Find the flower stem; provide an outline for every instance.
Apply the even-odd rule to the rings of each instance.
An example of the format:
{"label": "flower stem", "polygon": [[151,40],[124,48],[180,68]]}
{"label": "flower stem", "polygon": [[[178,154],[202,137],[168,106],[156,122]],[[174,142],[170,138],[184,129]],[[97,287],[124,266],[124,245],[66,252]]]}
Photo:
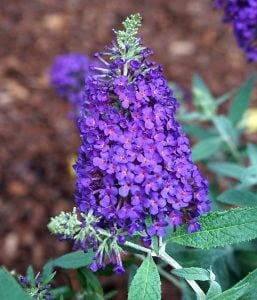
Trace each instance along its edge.
{"label": "flower stem", "polygon": [[[124,245],[149,254],[149,253],[154,257],[158,257],[172,267],[176,269],[181,269],[183,268],[179,263],[166,253],[165,248],[165,244],[162,244],[160,248],[158,256],[153,250],[150,249],[134,243],[126,241]],[[193,280],[186,280],[187,282],[192,288],[195,292],[197,297],[197,300],[203,300],[207,299],[205,294],[198,284]],[[175,278],[164,270],[160,267],[158,267],[158,269],[161,275],[162,275],[167,279],[180,288],[181,288],[181,286],[180,282],[176,280]],[[141,259],[142,259],[142,255],[135,255]],[[164,274],[165,271],[165,276]]]}
{"label": "flower stem", "polygon": [[[165,251],[165,245],[160,249],[159,254],[159,258],[160,258],[171,266],[176,269],[181,269],[182,267],[178,262],[168,255]],[[205,294],[204,293],[197,283],[193,280],[186,280],[195,292],[197,297],[197,300],[205,300],[206,298]]]}
{"label": "flower stem", "polygon": [[151,253],[152,256],[156,256],[156,255],[152,250],[137,244],[127,241],[124,244],[124,245],[137,250],[147,253]]}
{"label": "flower stem", "polygon": [[[183,286],[179,280],[178,280],[172,275],[168,272],[163,269],[161,265],[157,265],[158,270],[160,274],[161,275],[167,280],[169,281],[180,289],[184,288],[183,287]],[[135,256],[141,260],[144,261],[145,257],[146,256],[142,255],[136,254]]]}

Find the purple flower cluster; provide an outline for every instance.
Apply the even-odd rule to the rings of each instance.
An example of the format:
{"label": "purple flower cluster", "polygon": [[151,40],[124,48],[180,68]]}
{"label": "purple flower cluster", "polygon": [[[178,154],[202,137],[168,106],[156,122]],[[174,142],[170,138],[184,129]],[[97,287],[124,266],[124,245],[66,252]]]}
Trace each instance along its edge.
{"label": "purple flower cluster", "polygon": [[89,72],[89,67],[92,62],[86,55],[82,54],[67,54],[65,55],[61,55],[56,58],[52,66],[50,71],[50,75],[51,83],[54,88],[59,96],[68,100],[76,107],[74,108],[79,108],[81,103],[84,91],[85,80]]}
{"label": "purple flower cluster", "polygon": [[124,240],[125,235],[131,236],[138,231],[144,232],[144,239],[147,244],[153,235],[164,236],[166,226],[176,227],[184,223],[189,224],[187,231],[191,232],[201,229],[196,218],[210,209],[207,182],[193,163],[191,159],[191,152],[188,139],[175,119],[175,113],[178,105],[163,75],[161,67],[146,59],[152,52],[144,47],[137,59],[124,60],[120,58],[113,59],[110,63],[106,62],[106,67],[100,74],[88,77],[79,125],[82,141],[77,162],[75,168],[77,175],[77,185],[76,202],[80,211],[84,213],[91,211],[100,220],[97,226],[104,229],[108,228],[115,234],[119,234],[120,240]]}
{"label": "purple flower cluster", "polygon": [[246,52],[249,61],[257,61],[257,0],[215,0],[215,7],[224,9],[224,14],[223,21],[227,23],[231,23],[233,27],[237,42],[239,46],[242,50]]}

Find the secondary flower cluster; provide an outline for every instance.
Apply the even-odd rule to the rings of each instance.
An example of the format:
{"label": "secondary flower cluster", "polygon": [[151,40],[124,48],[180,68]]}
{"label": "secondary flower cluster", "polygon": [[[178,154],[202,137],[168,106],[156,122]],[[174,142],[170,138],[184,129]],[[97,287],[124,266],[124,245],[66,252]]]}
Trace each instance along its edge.
{"label": "secondary flower cluster", "polygon": [[[99,220],[97,224],[98,228],[109,229],[114,235],[118,235],[121,242],[125,240],[125,235],[132,236],[136,231],[141,231],[147,244],[153,235],[164,236],[166,226],[175,227],[184,223],[188,223],[188,231],[192,232],[201,229],[196,218],[210,209],[209,205],[207,181],[203,177],[196,165],[192,164],[189,142],[182,129],[175,119],[175,115],[178,104],[163,75],[161,67],[146,59],[152,52],[143,47],[136,59],[122,59],[115,47],[112,54],[118,56],[110,62],[106,62],[106,68],[102,70],[101,74],[88,77],[79,125],[82,141],[77,162],[75,168],[77,175],[77,185],[76,202],[80,211],[86,214],[90,212]],[[125,51],[130,51],[128,46]]]}
{"label": "secondary flower cluster", "polygon": [[257,61],[257,0],[215,0],[215,7],[224,9],[224,15],[223,20],[227,23],[231,23],[233,27],[237,42],[240,48],[244,50],[248,56],[249,61]]}
{"label": "secondary flower cluster", "polygon": [[89,72],[89,67],[92,62],[86,55],[82,54],[67,54],[58,56],[55,60],[50,71],[50,75],[51,83],[59,96],[68,100],[75,106],[75,109],[79,109],[82,99],[85,84],[85,80]]}
{"label": "secondary flower cluster", "polygon": [[21,283],[25,290],[33,299],[44,300],[51,300],[54,298],[49,290],[51,288],[51,284],[44,284],[43,280],[42,279],[42,274],[39,273],[36,277],[34,283],[33,281],[33,285],[27,277],[21,276],[19,278],[20,283]]}

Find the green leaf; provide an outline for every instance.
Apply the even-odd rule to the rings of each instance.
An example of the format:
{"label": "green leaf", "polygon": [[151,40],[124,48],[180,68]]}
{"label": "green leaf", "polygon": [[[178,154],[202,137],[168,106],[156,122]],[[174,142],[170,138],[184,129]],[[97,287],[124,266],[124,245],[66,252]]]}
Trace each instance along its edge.
{"label": "green leaf", "polygon": [[212,249],[208,250],[196,249],[188,248],[183,246],[177,245],[179,244],[167,243],[165,251],[177,261],[185,267],[191,267],[196,266],[194,267],[208,268],[215,263],[215,261],[219,259],[227,254],[227,251],[223,249]]}
{"label": "green leaf", "polygon": [[221,138],[219,137],[212,137],[203,140],[196,144],[192,147],[192,160],[195,161],[199,161],[208,158],[218,150],[222,142]]}
{"label": "green leaf", "polygon": [[257,165],[253,165],[245,169],[242,173],[240,179],[244,187],[245,186],[249,186],[247,187],[257,184]]}
{"label": "green leaf", "polygon": [[79,281],[84,290],[88,293],[87,294],[92,296],[94,295],[96,299],[103,299],[103,295],[104,295],[103,289],[98,279],[95,274],[91,271],[85,268],[81,268],[77,270],[78,276]]}
{"label": "green leaf", "polygon": [[233,178],[240,180],[241,178],[242,173],[245,169],[241,166],[235,163],[220,163],[216,162],[218,163],[209,163],[207,166],[210,170],[220,175]]}
{"label": "green leaf", "polygon": [[230,205],[240,206],[244,206],[251,207],[257,206],[257,197],[255,194],[248,191],[244,191],[235,189],[231,189],[226,191],[217,197],[217,200],[222,203]]}
{"label": "green leaf", "polygon": [[232,90],[219,97],[215,99],[215,103],[217,107],[218,106],[222,104],[226,101],[232,96],[235,94],[235,90]]}
{"label": "green leaf", "polygon": [[186,226],[180,228],[171,236],[170,241],[176,243],[197,248],[206,249],[247,241],[257,238],[257,207],[252,208],[237,208],[221,212],[214,212],[203,215],[199,218],[199,222],[201,225],[201,230],[193,233],[187,233]]}
{"label": "green leaf", "polygon": [[111,299],[117,295],[118,293],[118,291],[114,290],[111,291],[106,293],[104,297],[105,300]]}
{"label": "green leaf", "polygon": [[89,250],[86,254],[82,251],[73,252],[62,256],[58,258],[48,261],[48,263],[44,266],[43,271],[44,276],[47,276],[52,272],[53,268],[58,267],[66,269],[76,269],[89,265],[92,261],[94,256],[93,251]]}
{"label": "green leaf", "polygon": [[247,152],[251,165],[257,165],[257,146],[252,144],[247,144]]}
{"label": "green leaf", "polygon": [[152,257],[149,255],[144,261],[138,269],[137,272],[132,281],[129,289],[128,300],[133,300],[137,299],[144,300],[161,300],[161,283],[159,274],[156,266],[154,262]]}
{"label": "green leaf", "polygon": [[32,299],[22,288],[14,278],[8,271],[1,267],[0,272],[0,299],[3,300],[18,300],[16,299],[23,300],[30,300]]}
{"label": "green leaf", "polygon": [[60,299],[62,297],[63,299],[67,299],[68,300],[72,299],[72,297],[74,293],[72,289],[70,287],[66,286],[61,286],[63,287],[54,288],[56,289],[51,289],[51,295],[52,295],[54,299]]}
{"label": "green leaf", "polygon": [[246,284],[238,287],[234,287],[230,289],[229,289],[224,292],[209,299],[210,300],[236,300],[240,298],[240,297],[244,295],[247,290],[249,286],[250,285]]}
{"label": "green leaf", "polygon": [[224,142],[226,142],[230,147],[234,147],[234,149],[236,144],[237,146],[238,140],[238,136],[236,131],[234,128],[232,123],[227,117],[220,115],[221,116],[217,116],[213,117],[213,121],[218,132],[219,132],[220,136]]}
{"label": "green leaf", "polygon": [[202,268],[196,267],[192,267],[188,268],[176,269],[172,270],[172,273],[177,276],[183,278],[187,280],[195,280],[206,281],[210,280],[210,272],[207,270]]}
{"label": "green leaf", "polygon": [[231,104],[228,115],[229,115],[229,118],[234,125],[236,125],[239,123],[250,104],[251,96],[253,91],[254,83],[256,79],[256,75],[253,75],[240,87],[232,103]]}
{"label": "green leaf", "polygon": [[26,277],[31,285],[34,286],[35,286],[35,276],[34,271],[32,266],[31,265],[27,268],[26,273]]}
{"label": "green leaf", "polygon": [[221,285],[223,291],[229,288],[234,283],[231,272],[229,269],[229,265],[228,261],[227,256],[230,255],[228,247],[227,249],[226,247],[225,251],[228,251],[228,255],[225,255],[216,260],[211,266],[212,270],[215,274],[215,278],[217,282]]}
{"label": "green leaf", "polygon": [[199,139],[207,139],[205,138],[215,137],[216,135],[212,132],[206,128],[202,128],[196,125],[190,124],[183,124],[182,126],[184,131],[190,136],[193,136],[198,138]]}
{"label": "green leaf", "polygon": [[210,286],[206,295],[206,300],[210,300],[213,297],[218,295],[222,293],[222,291],[221,287],[219,283],[215,281],[212,281],[210,284]]}
{"label": "green leaf", "polygon": [[129,273],[128,282],[128,286],[130,286],[133,279],[138,269],[137,265],[136,264],[132,264],[129,268]]}
{"label": "green leaf", "polygon": [[202,111],[205,116],[205,117],[210,118],[215,114],[216,109],[216,105],[214,101],[214,99],[208,87],[203,80],[198,74],[194,74],[193,77],[192,83],[193,87],[193,94],[194,96],[193,101],[196,106]]}
{"label": "green leaf", "polygon": [[56,274],[56,272],[51,273],[49,276],[48,276],[45,278],[44,279],[42,282],[43,287],[44,286],[48,284],[52,281]]}
{"label": "green leaf", "polygon": [[[247,297],[249,294],[253,294],[256,296],[257,276],[257,269],[250,273],[244,278],[231,288],[230,289],[215,297],[215,296],[210,299],[211,300],[230,300],[243,299],[241,300],[252,299]],[[243,296],[245,296],[243,298],[239,298]]]}

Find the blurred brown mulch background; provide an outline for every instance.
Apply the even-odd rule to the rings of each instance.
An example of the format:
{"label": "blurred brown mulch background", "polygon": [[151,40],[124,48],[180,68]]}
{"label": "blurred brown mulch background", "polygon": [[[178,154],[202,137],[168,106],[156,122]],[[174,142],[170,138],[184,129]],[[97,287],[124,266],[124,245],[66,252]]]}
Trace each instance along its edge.
{"label": "blurred brown mulch background", "polygon": [[[62,210],[69,210],[73,205],[74,179],[70,176],[68,164],[70,156],[75,153],[79,143],[79,137],[72,121],[66,117],[70,108],[69,104],[57,98],[48,81],[48,69],[56,55],[71,52],[82,52],[92,56],[95,51],[100,50],[113,39],[112,28],[119,28],[123,19],[131,13],[140,12],[144,18],[141,33],[144,37],[144,43],[155,51],[155,59],[164,66],[167,77],[189,88],[193,71],[198,72],[206,81],[216,96],[240,85],[256,67],[247,63],[244,55],[237,47],[229,27],[220,23],[221,13],[212,10],[212,1],[204,0],[193,1],[183,0],[134,0],[128,1],[108,0],[22,0],[16,1],[0,0],[0,79],[1,83],[0,92],[0,240],[1,247],[0,256],[0,264],[23,273],[28,264],[32,264],[39,270],[46,259],[65,253],[71,246],[60,242],[47,231],[46,226],[51,216],[58,214]],[[175,299],[168,289],[162,299]]]}

